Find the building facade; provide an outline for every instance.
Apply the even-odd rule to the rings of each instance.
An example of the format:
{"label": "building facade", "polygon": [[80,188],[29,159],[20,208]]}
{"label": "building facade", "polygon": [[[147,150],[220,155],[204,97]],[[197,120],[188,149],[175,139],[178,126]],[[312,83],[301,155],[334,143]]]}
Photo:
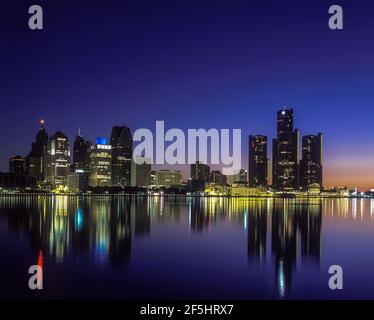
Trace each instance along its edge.
{"label": "building facade", "polygon": [[273,187],[283,190],[287,190],[296,189],[299,185],[299,130],[294,129],[294,116],[293,109],[284,109],[277,112],[277,138],[273,140]]}
{"label": "building facade", "polygon": [[322,152],[322,148],[323,136],[321,132],[316,135],[309,135],[303,136],[302,141],[302,159],[300,163],[300,182],[301,186],[306,187],[313,184],[318,184],[322,189],[323,185],[323,173]]}
{"label": "building facade", "polygon": [[209,182],[217,185],[226,186],[227,182],[227,177],[224,175],[223,175],[221,171],[216,170],[212,170],[210,174],[210,177]]}
{"label": "building facade", "polygon": [[[131,186],[136,187],[146,187],[150,185],[151,183],[151,159],[142,157],[137,157],[137,162],[133,161],[132,160],[131,177]],[[138,164],[142,161],[144,163],[140,164]]]}
{"label": "building facade", "polygon": [[17,155],[9,159],[9,172],[14,174],[18,174],[20,175],[25,174],[26,167],[25,158],[19,155]]}
{"label": "building facade", "polygon": [[67,180],[67,186],[69,190],[70,191],[78,193],[79,192],[84,190],[88,187],[88,183],[89,177],[87,172],[83,170],[78,169],[74,172],[72,172],[68,175]]}
{"label": "building facade", "polygon": [[90,151],[89,177],[89,185],[92,187],[108,187],[112,186],[112,149],[111,145],[106,144],[106,140],[102,138],[96,138],[96,144],[92,145]]}
{"label": "building facade", "polygon": [[173,186],[177,186],[181,185],[182,179],[182,174],[180,171],[176,170],[160,170],[154,172],[155,176],[155,185],[159,187],[164,187],[168,188]]}
{"label": "building facade", "polygon": [[191,172],[190,172],[192,181],[193,180],[197,180],[202,181],[209,182],[210,172],[210,167],[206,164],[201,163],[198,161],[197,160],[195,164],[191,164]]}
{"label": "building facade", "polygon": [[267,136],[261,135],[249,135],[249,153],[248,176],[248,181],[250,186],[268,186],[268,171],[267,142]]}
{"label": "building facade", "polygon": [[44,171],[43,173],[45,167],[43,163],[43,157],[48,141],[48,136],[47,132],[45,128],[45,124],[44,120],[40,120],[40,127],[36,135],[35,140],[32,144],[31,151],[25,159],[25,167],[27,175],[36,177],[37,180],[40,181],[44,180]]}
{"label": "building facade", "polygon": [[130,186],[131,184],[132,143],[132,136],[129,128],[125,126],[113,126],[111,136],[110,143],[112,150],[112,186]]}
{"label": "building facade", "polygon": [[66,135],[58,131],[53,135],[49,138],[44,154],[43,159],[45,182],[54,186],[67,186],[67,177],[70,171],[70,146],[69,141]]}
{"label": "building facade", "polygon": [[90,148],[90,143],[86,141],[85,140],[81,135],[77,135],[75,141],[74,140],[73,152],[73,156],[72,171],[74,172],[78,170],[83,170],[87,171],[89,162],[88,154],[89,155],[88,149]]}

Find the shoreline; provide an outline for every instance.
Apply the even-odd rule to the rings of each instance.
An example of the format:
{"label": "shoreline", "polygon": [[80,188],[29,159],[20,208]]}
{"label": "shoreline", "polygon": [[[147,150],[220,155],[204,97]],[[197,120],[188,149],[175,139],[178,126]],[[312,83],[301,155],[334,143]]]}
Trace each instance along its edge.
{"label": "shoreline", "polygon": [[160,195],[148,194],[134,194],[130,193],[112,194],[103,194],[99,193],[89,194],[78,194],[68,193],[64,194],[48,193],[34,193],[0,193],[0,197],[35,197],[39,196],[44,197],[69,197],[76,198],[80,197],[84,198],[89,197],[125,197],[144,198],[148,197],[153,198],[211,198],[234,199],[374,199],[374,196],[354,196],[332,195],[297,195],[283,194],[261,196],[261,195],[242,196],[212,195],[197,195],[175,194],[164,194]]}

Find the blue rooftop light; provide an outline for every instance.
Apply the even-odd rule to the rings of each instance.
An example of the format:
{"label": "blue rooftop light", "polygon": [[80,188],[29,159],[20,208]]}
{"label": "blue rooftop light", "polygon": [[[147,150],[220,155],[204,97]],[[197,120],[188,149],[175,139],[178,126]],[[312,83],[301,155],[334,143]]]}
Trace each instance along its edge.
{"label": "blue rooftop light", "polygon": [[96,144],[106,145],[107,143],[107,139],[104,137],[97,137],[96,140]]}

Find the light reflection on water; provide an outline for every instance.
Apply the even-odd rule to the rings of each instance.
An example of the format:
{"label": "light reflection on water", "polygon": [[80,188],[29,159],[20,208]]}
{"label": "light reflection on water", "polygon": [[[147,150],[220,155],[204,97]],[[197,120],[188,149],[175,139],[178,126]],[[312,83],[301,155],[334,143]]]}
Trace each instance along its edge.
{"label": "light reflection on water", "polygon": [[[50,286],[43,297],[83,298],[87,297],[152,298],[237,298],[241,299],[282,298],[374,298],[373,282],[364,280],[365,275],[374,264],[374,251],[368,243],[373,240],[374,199],[241,199],[207,198],[122,197],[12,196],[0,198],[0,230],[1,248],[10,253],[8,261],[25,269],[43,252],[47,281]],[[335,262],[344,263],[353,284],[347,286],[343,295],[336,297],[327,289],[327,267]],[[34,297],[24,287],[18,273],[10,271],[8,279],[11,295],[15,297]],[[62,275],[66,272],[74,280],[72,284],[64,283]],[[23,258],[13,256],[17,244]],[[89,286],[82,283],[81,278],[88,278]],[[18,235],[19,243],[13,240],[12,235]],[[73,291],[62,290],[67,286]],[[217,256],[217,250],[223,251]]]}

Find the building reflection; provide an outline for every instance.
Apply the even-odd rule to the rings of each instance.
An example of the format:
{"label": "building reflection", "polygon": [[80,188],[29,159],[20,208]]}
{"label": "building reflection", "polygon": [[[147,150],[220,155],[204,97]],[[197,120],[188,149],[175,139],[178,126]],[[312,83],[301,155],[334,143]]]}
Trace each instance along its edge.
{"label": "building reflection", "polygon": [[[284,297],[292,287],[292,275],[297,263],[297,257],[300,256],[302,262],[316,262],[318,266],[320,262],[321,234],[322,222],[322,206],[320,200],[302,202],[289,199],[274,199],[274,200],[250,202],[248,206],[247,218],[247,226],[248,256],[251,263],[262,263],[266,261],[267,245],[268,222],[270,221],[271,229],[271,253],[274,264],[275,274],[275,281],[279,296]],[[298,246],[299,240],[301,245]]]}
{"label": "building reflection", "polygon": [[[25,198],[20,198],[10,203],[10,207],[5,207],[8,217],[8,226],[9,230],[18,234],[24,233],[28,235],[32,247],[37,255],[41,250],[52,261],[56,263],[62,263],[70,253],[70,258],[74,259],[86,253],[93,254],[94,258],[101,263],[109,262],[112,266],[122,266],[128,264],[131,254],[131,243],[132,239],[131,226],[131,216],[133,201],[129,199],[125,201],[121,198],[113,197],[96,198],[96,197],[80,199],[76,197],[55,196],[53,197],[32,197],[30,201]],[[149,222],[145,229],[149,231]],[[144,215],[143,211],[139,216]]]}
{"label": "building reflection", "polygon": [[6,216],[9,231],[28,237],[36,258],[42,253],[44,260],[61,263],[68,259],[79,259],[84,256],[92,257],[97,264],[108,264],[115,267],[127,266],[130,260],[135,241],[139,238],[144,239],[158,223],[173,228],[174,223],[179,223],[188,234],[198,234],[210,231],[219,224],[228,229],[228,234],[237,230],[244,231],[246,250],[243,254],[248,256],[249,265],[263,268],[263,266],[274,268],[271,272],[278,296],[285,297],[292,289],[293,276],[300,264],[310,264],[315,268],[319,268],[321,253],[322,224],[333,223],[337,220],[357,220],[365,222],[374,218],[374,200],[340,199],[262,199],[190,198],[101,196],[95,197],[38,196],[30,197],[0,197],[0,220]]}
{"label": "building reflection", "polygon": [[275,260],[275,275],[278,291],[280,296],[283,297],[291,286],[292,278],[292,271],[296,262],[297,250],[297,219],[295,209],[295,205],[286,200],[284,201],[276,202],[273,207],[272,222],[272,232],[271,237],[272,249],[272,253]]}
{"label": "building reflection", "polygon": [[299,217],[299,224],[298,224],[301,237],[301,252],[302,258],[306,258],[309,260],[315,261],[319,266],[320,261],[321,241],[322,217],[322,205],[319,203],[315,204],[311,204],[301,205]]}
{"label": "building reflection", "polygon": [[248,240],[248,256],[251,261],[259,262],[263,262],[266,258],[267,225],[268,217],[267,212],[269,203],[267,201],[266,203],[258,201],[250,203],[248,211],[245,212],[247,220]]}

